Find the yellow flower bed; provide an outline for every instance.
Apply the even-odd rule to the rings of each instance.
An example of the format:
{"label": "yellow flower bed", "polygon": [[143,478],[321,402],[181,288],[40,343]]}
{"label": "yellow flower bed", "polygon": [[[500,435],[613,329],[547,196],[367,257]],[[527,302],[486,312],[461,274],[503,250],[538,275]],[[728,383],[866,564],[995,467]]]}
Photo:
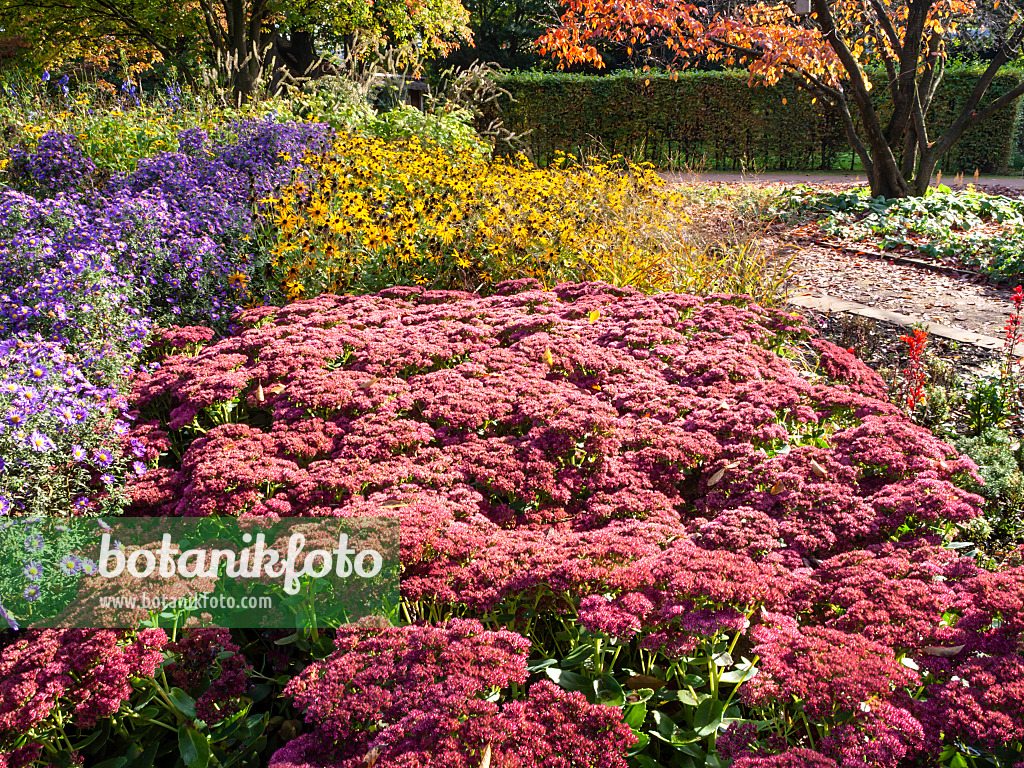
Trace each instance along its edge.
{"label": "yellow flower bed", "polygon": [[562,281],[598,280],[652,290],[672,288],[674,265],[686,249],[684,200],[663,183],[651,167],[593,162],[581,165],[564,158],[554,168],[538,169],[525,161],[491,160],[469,150],[451,151],[414,138],[407,142],[384,141],[355,134],[342,134],[329,157],[304,158],[312,182],[291,184],[275,198],[261,201],[263,214],[277,235],[272,254],[285,295],[290,299],[333,293],[372,291],[399,283],[475,291],[504,279],[535,278],[547,287]]}

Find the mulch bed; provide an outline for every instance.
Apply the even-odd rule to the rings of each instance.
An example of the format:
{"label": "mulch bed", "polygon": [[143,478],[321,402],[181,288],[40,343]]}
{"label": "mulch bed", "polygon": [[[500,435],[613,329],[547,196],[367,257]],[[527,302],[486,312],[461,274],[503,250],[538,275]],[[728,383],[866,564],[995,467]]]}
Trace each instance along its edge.
{"label": "mulch bed", "polygon": [[[888,322],[839,313],[827,313],[814,310],[800,310],[812,326],[816,327],[821,336],[844,348],[853,348],[858,357],[875,370],[889,369],[906,364],[907,345],[900,337],[909,335],[910,329]],[[930,335],[926,349],[928,353],[952,363],[957,378],[974,377],[998,367],[1001,357],[1001,352]]]}

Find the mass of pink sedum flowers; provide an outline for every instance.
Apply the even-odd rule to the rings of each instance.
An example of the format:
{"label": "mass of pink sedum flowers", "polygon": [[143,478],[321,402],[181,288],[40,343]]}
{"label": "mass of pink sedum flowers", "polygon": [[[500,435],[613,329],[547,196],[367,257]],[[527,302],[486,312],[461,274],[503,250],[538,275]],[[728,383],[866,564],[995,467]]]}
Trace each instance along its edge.
{"label": "mass of pink sedum flowers", "polygon": [[275,754],[270,764],[275,768],[360,768],[372,754],[378,767],[479,766],[485,753],[492,755],[491,765],[512,768],[590,766],[597,768],[626,768],[625,751],[636,739],[615,709],[588,702],[582,694],[565,692],[546,680],[533,685],[525,699],[500,705],[482,696],[527,681],[526,657],[530,644],[523,636],[507,631],[485,631],[479,621],[454,619],[442,627],[414,626],[348,630],[337,633],[337,652],[293,679],[286,690],[316,729],[297,738]]}
{"label": "mass of pink sedum flowers", "polygon": [[[305,668],[283,690],[307,726],[270,758],[273,768],[460,766],[620,768],[637,739],[617,708],[593,703],[527,671],[526,659],[543,653],[532,616],[567,618],[595,637],[657,660],[661,673],[723,636],[734,637],[730,659],[756,659],[757,674],[729,695],[740,720],[722,723],[710,745],[738,768],[928,765],[950,744],[995,751],[1024,740],[1024,567],[989,572],[942,542],[978,512],[981,500],[959,487],[976,467],[888,403],[883,381],[850,353],[815,338],[798,316],[759,308],[738,297],[650,296],[601,284],[561,285],[550,291],[521,280],[488,297],[401,287],[366,296],[327,297],[244,312],[234,335],[216,342],[195,327],[164,334],[160,343],[167,357],[136,381],[133,434],[161,464],[134,481],[132,515],[393,516],[401,520],[402,595],[413,625],[400,628],[366,625],[338,632],[335,652]],[[20,723],[23,697],[6,697],[0,715]],[[227,677],[222,699],[240,696],[237,677]]]}

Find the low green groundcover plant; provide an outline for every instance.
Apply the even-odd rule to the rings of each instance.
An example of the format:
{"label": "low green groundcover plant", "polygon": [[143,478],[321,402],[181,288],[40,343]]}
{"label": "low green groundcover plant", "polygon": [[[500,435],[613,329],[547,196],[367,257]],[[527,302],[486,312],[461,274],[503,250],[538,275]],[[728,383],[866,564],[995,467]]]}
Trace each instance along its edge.
{"label": "low green groundcover plant", "polygon": [[331,296],[244,312],[234,333],[219,341],[192,327],[162,333],[157,343],[168,356],[135,382],[133,439],[143,442],[151,469],[133,483],[131,513],[146,515],[392,516],[401,520],[403,627],[364,624],[327,636],[300,638],[205,632],[175,637],[74,631],[29,633],[0,654],[0,735],[9,766],[77,758],[139,766],[138,755],[163,755],[154,764],[235,765],[262,759],[275,768],[423,766],[781,766],[1016,765],[1024,737],[1024,566],[988,572],[950,542],[979,512],[980,499],[962,488],[977,477],[974,465],[888,403],[881,379],[852,355],[813,336],[798,316],[762,309],[741,297],[651,296],[602,284],[563,284],[548,292],[521,280],[503,284],[491,298],[409,287],[358,297]]}
{"label": "low green groundcover plant", "polygon": [[1024,273],[1024,201],[967,190],[954,192],[943,184],[924,197],[893,200],[869,197],[865,190],[837,194],[822,194],[809,188],[797,188],[786,195],[788,211],[808,212],[822,217],[820,223],[822,232],[832,237],[855,241],[872,241],[882,248],[916,251],[936,259],[977,269],[996,280],[1014,280]]}

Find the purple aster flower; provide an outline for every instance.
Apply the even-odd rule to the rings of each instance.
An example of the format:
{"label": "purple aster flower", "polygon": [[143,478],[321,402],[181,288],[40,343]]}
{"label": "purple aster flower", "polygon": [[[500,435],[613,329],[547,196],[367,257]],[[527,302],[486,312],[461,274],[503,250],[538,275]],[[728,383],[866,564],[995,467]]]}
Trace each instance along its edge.
{"label": "purple aster flower", "polygon": [[132,467],[137,476],[141,476],[145,474],[147,469],[144,463],[140,461],[136,461],[132,463]]}
{"label": "purple aster flower", "polygon": [[35,561],[31,561],[24,566],[23,573],[26,578],[31,581],[38,581],[42,579],[43,573],[43,565]]}
{"label": "purple aster flower", "polygon": [[71,452],[73,459],[77,462],[84,462],[87,458],[87,453],[85,449],[80,445],[74,445]]}
{"label": "purple aster flower", "polygon": [[7,622],[9,628],[16,631],[20,628],[16,620],[7,611],[1,603],[0,606],[0,618]]}
{"label": "purple aster flower", "polygon": [[33,602],[40,596],[41,590],[39,585],[33,584],[26,587],[25,588],[22,595],[26,601]]}
{"label": "purple aster flower", "polygon": [[80,559],[73,555],[69,554],[60,559],[59,566],[61,572],[66,575],[73,575],[81,571],[81,563]]}
{"label": "purple aster flower", "polygon": [[113,485],[116,481],[114,476],[108,473],[101,475],[101,480],[104,484],[109,485]]}
{"label": "purple aster flower", "polygon": [[83,558],[80,562],[80,567],[81,573],[87,576],[92,576],[98,574],[98,566],[96,562],[87,558]]}
{"label": "purple aster flower", "polygon": [[31,448],[38,452],[45,452],[54,449],[55,445],[49,437],[38,431],[33,431],[28,439],[28,443]]}
{"label": "purple aster flower", "polygon": [[111,451],[105,448],[101,448],[96,451],[93,458],[95,464],[101,467],[107,467],[113,462],[113,455]]}
{"label": "purple aster flower", "polygon": [[46,368],[40,365],[33,365],[30,369],[30,374],[32,378],[37,379],[41,379],[45,377],[49,372]]}
{"label": "purple aster flower", "polygon": [[30,534],[25,540],[24,547],[27,552],[37,552],[43,549],[45,542],[43,536],[40,534],[36,533],[34,534]]}

